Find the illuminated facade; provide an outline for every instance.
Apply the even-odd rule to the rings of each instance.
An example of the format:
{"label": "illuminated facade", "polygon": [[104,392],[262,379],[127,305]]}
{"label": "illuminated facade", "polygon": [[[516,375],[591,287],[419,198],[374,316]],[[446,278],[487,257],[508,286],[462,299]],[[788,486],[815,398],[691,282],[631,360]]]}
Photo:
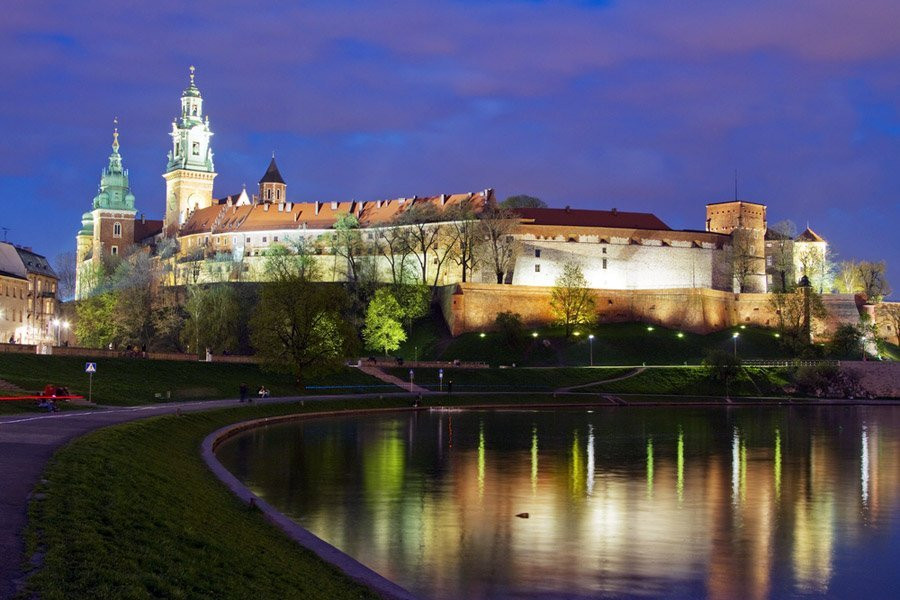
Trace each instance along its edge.
{"label": "illuminated facade", "polygon": [[12,343],[29,344],[52,343],[57,337],[54,322],[58,315],[58,277],[45,257],[34,252],[29,248],[19,247],[0,241],[0,343]]}

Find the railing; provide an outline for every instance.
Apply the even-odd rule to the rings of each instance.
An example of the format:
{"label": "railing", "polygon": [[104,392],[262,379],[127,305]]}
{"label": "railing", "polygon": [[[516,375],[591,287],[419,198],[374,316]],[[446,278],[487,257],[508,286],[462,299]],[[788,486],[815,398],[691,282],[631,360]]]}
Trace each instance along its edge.
{"label": "railing", "polygon": [[741,361],[744,366],[781,367],[814,366],[839,366],[840,361],[827,359],[786,359],[782,360],[760,359],[748,359]]}

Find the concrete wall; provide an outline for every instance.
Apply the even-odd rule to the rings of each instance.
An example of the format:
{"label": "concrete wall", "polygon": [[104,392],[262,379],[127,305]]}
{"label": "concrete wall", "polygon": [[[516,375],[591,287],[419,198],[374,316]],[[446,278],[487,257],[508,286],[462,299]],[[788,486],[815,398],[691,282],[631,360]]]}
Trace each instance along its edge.
{"label": "concrete wall", "polygon": [[[776,326],[776,316],[769,307],[770,294],[740,294],[708,289],[687,288],[658,290],[592,290],[595,298],[599,323],[624,322],[648,322],[698,333],[706,333],[742,324],[772,327]],[[527,325],[542,325],[552,322],[550,307],[551,286],[518,286],[477,283],[466,283],[441,287],[439,298],[442,311],[452,335],[492,329],[497,313],[509,310],[519,313]],[[859,319],[853,295],[829,297],[826,305],[835,316],[817,327],[818,337],[826,336],[840,323],[852,318]]]}

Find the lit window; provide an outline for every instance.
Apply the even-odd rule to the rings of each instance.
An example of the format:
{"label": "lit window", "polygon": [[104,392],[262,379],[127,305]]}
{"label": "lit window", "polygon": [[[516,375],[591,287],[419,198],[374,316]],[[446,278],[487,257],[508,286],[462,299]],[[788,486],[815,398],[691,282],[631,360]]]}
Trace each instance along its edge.
{"label": "lit window", "polygon": [[535,272],[538,273],[540,272],[540,264],[535,264]]}
{"label": "lit window", "polygon": [[122,230],[121,223],[117,222],[114,223],[113,235],[116,239],[121,237]]}

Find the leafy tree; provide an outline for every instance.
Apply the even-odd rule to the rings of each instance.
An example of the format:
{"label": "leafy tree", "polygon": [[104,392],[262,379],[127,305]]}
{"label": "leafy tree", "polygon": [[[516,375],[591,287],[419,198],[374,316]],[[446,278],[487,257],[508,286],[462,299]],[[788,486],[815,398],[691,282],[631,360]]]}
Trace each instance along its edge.
{"label": "leafy tree", "polygon": [[403,310],[391,292],[388,288],[380,288],[376,292],[367,309],[365,323],[362,334],[368,348],[375,350],[383,350],[386,356],[390,351],[396,350],[402,342],[406,340],[406,335],[400,322],[403,317]]}
{"label": "leafy tree", "polygon": [[793,252],[794,239],[797,233],[795,224],[789,220],[783,220],[768,228],[772,233],[773,267],[777,276],[776,291],[783,292],[787,291],[794,287],[795,282]]}
{"label": "leafy tree", "polygon": [[858,276],[862,293],[870,303],[879,303],[883,298],[891,293],[891,289],[886,279],[886,265],[885,261],[874,262],[872,261],[861,261],[857,264]]}
{"label": "leafy tree", "polygon": [[234,351],[238,344],[238,333],[240,329],[240,307],[234,287],[228,284],[220,283],[190,286],[187,291],[187,298],[184,307],[187,316],[182,331],[182,341],[200,356],[206,347],[214,352],[219,353],[225,350]]}
{"label": "leafy tree", "polygon": [[512,209],[490,205],[481,215],[480,221],[484,245],[485,261],[490,265],[496,276],[496,282],[501,285],[513,269],[519,249],[519,243],[514,234],[518,220],[518,216]]}
{"label": "leafy tree", "polygon": [[120,262],[113,276],[113,290],[116,300],[116,308],[113,318],[116,338],[118,342],[130,345],[134,344],[140,347],[146,347],[153,337],[152,311],[151,307],[153,295],[157,287],[157,278],[154,266],[149,256],[143,252],[135,252]]}
{"label": "leafy tree", "polygon": [[346,291],[340,286],[314,283],[317,274],[314,263],[305,255],[291,254],[284,249],[266,256],[265,271],[271,279],[262,285],[259,301],[251,319],[251,340],[264,366],[271,370],[292,373],[301,388],[305,378],[316,373],[328,372],[339,368],[342,359],[353,351],[353,341],[356,337],[351,324],[341,315],[348,302]]}
{"label": "leafy tree", "polygon": [[506,198],[500,205],[504,208],[510,209],[527,208],[547,208],[547,204],[539,198],[527,195],[514,195]]}
{"label": "leafy tree", "polygon": [[843,324],[837,328],[828,345],[828,352],[833,356],[840,358],[859,358],[862,347],[863,335],[861,329],[851,324]]}
{"label": "leafy tree", "polygon": [[839,293],[848,294],[862,293],[862,286],[859,277],[859,269],[857,264],[853,260],[841,261],[837,268],[837,274],[835,282]]}
{"label": "leafy tree", "polygon": [[510,311],[505,311],[497,314],[495,321],[495,325],[506,346],[513,349],[521,346],[525,339],[524,325],[520,314]]}
{"label": "leafy tree", "polygon": [[551,294],[550,305],[552,313],[556,321],[564,326],[565,336],[569,337],[578,325],[587,325],[593,321],[595,309],[595,300],[587,286],[587,282],[580,267],[576,264],[571,262],[564,265],[563,272],[557,279]]}
{"label": "leafy tree", "polygon": [[726,386],[726,394],[729,387],[740,374],[741,368],[741,362],[739,358],[732,353],[718,349],[709,352],[703,360],[703,365],[707,368],[707,373],[710,379]]}
{"label": "leafy tree", "polygon": [[402,312],[401,319],[406,321],[407,330],[411,331],[412,322],[428,313],[431,301],[431,290],[428,286],[412,283],[407,284],[399,284],[391,287],[392,294],[398,303]]}
{"label": "leafy tree", "polygon": [[112,292],[103,292],[77,301],[75,307],[76,315],[75,332],[79,345],[87,347],[104,348],[115,341],[115,328],[114,319],[117,302],[116,295]]}
{"label": "leafy tree", "polygon": [[[804,289],[798,288],[790,292],[770,294],[769,307],[776,316],[777,322],[776,328],[780,335],[783,345],[797,352],[807,349],[810,341],[805,338],[804,328],[805,308]],[[827,311],[819,294],[813,288],[808,288],[810,307],[810,321],[817,319],[821,320],[827,317]]]}
{"label": "leafy tree", "polygon": [[149,346],[153,349],[162,350],[181,350],[180,334],[184,324],[185,316],[179,301],[177,288],[162,287],[152,296],[151,307],[151,320],[154,334]]}

